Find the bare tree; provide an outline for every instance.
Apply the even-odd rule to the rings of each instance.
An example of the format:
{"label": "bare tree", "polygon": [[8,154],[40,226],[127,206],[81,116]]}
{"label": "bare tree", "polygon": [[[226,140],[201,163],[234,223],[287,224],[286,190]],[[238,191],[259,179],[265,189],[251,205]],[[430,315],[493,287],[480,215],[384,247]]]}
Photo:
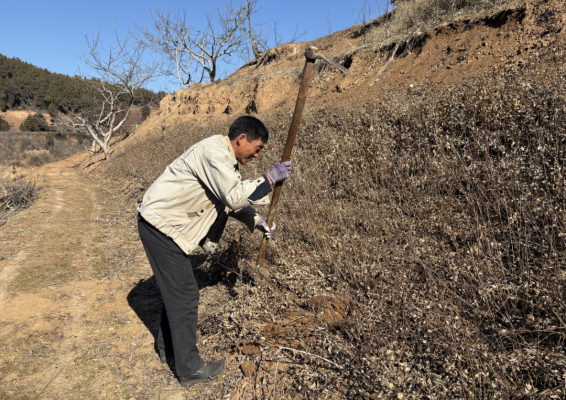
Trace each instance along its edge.
{"label": "bare tree", "polygon": [[[181,88],[189,86],[193,83],[200,82],[205,78],[212,82],[218,77],[218,60],[226,60],[239,50],[246,39],[243,27],[246,20],[246,3],[234,3],[230,1],[225,4],[224,8],[216,7],[214,11],[205,13],[206,23],[204,29],[197,29],[192,23],[188,23],[185,10],[161,12],[155,9],[151,11],[152,21],[150,26],[138,26],[142,39],[142,45],[149,47],[153,51],[164,56],[167,60],[166,71],[170,76],[175,76]],[[191,77],[200,74],[200,78],[196,80]]]}
{"label": "bare tree", "polygon": [[245,0],[244,6],[246,19],[248,26],[247,34],[249,38],[252,52],[255,58],[258,59],[263,55],[263,53],[269,49],[268,42],[269,39],[266,32],[267,23],[256,25],[252,23],[252,15],[260,11],[264,4],[258,4],[258,0]]}
{"label": "bare tree", "polygon": [[[366,35],[368,28],[366,25],[371,19],[371,7],[369,3],[368,5],[368,0],[362,0],[362,6],[360,10],[352,9],[352,25],[360,23],[364,26],[362,28],[363,36],[363,43],[367,42],[366,41]],[[355,19],[354,17],[357,13],[357,17]],[[378,5],[379,7],[379,0]]]}
{"label": "bare tree", "polygon": [[[281,36],[277,34],[277,21],[273,21],[275,26],[273,40],[267,31],[268,22],[256,23],[252,20],[255,14],[259,12],[264,5],[259,0],[230,0],[221,8],[217,6],[212,13],[207,11],[205,28],[199,30],[187,18],[187,11],[183,8],[176,12],[169,9],[165,12],[151,8],[151,23],[135,26],[140,34],[140,45],[162,56],[165,60],[163,74],[174,78],[181,89],[204,80],[214,81],[219,77],[218,66],[220,61],[230,63],[232,55],[237,55],[246,62],[254,58],[262,61],[270,47],[269,43],[273,41],[276,47],[282,44]],[[284,43],[294,42],[307,33],[298,34],[296,29],[294,37]]]}
{"label": "bare tree", "polygon": [[[298,24],[297,24],[293,37],[284,41],[282,37],[277,30],[279,23],[277,19],[272,21],[273,25],[273,41],[267,30],[268,26],[268,22],[260,23],[256,23],[252,22],[252,16],[260,11],[265,3],[259,3],[258,0],[244,0],[243,6],[245,10],[245,14],[247,25],[246,35],[249,42],[249,47],[255,59],[259,59],[258,66],[267,53],[267,52],[272,46],[269,45],[270,41],[276,47],[286,43],[293,43],[307,34],[306,30],[298,34]],[[250,61],[248,57],[244,57],[245,62]],[[243,53],[246,54],[245,49],[243,49]]]}
{"label": "bare tree", "polygon": [[119,129],[123,127],[136,102],[138,91],[148,83],[156,75],[160,65],[155,61],[147,63],[144,59],[144,49],[138,45],[130,29],[122,39],[115,26],[116,44],[107,48],[100,44],[100,30],[93,36],[85,35],[88,52],[82,55],[81,59],[93,74],[83,74],[83,82],[90,87],[89,94],[83,97],[83,102],[67,110],[73,121],[73,125],[76,130],[85,132],[93,138],[92,152],[98,144],[108,160],[110,156],[109,144],[111,139]]}
{"label": "bare tree", "polygon": [[[273,21],[273,28],[274,42],[276,47],[277,47],[283,44],[283,39],[281,35],[281,34],[278,33],[278,29],[279,21],[277,18],[274,20]],[[298,29],[298,24],[297,27]]]}
{"label": "bare tree", "polygon": [[[136,25],[137,30],[141,33],[140,45],[147,47],[152,51],[164,57],[163,69],[162,71],[163,75],[172,77],[177,81],[181,90],[195,81],[191,77],[191,73],[194,72],[194,65],[191,65],[192,56],[184,48],[190,44],[190,36],[194,34],[194,30],[191,24],[187,26],[186,13],[185,9],[175,13],[170,10],[166,13],[151,8],[150,12],[151,20],[151,25],[146,24],[145,26]],[[203,81],[204,69],[203,68],[199,82]]]}
{"label": "bare tree", "polygon": [[[271,22],[273,22],[273,40],[276,48],[280,46],[287,43],[294,43],[300,38],[308,34],[306,30],[299,34],[298,31],[298,23],[293,36],[290,40],[283,41],[282,36],[278,32],[277,28],[280,22],[276,19]],[[257,61],[255,64],[255,69],[259,68],[269,56],[275,54],[275,49],[267,47],[268,38],[266,36],[265,31],[262,31],[261,43],[265,43],[267,50],[260,53],[260,57],[256,57]],[[257,39],[260,36],[256,34],[255,38]],[[252,36],[250,35],[250,41]]]}
{"label": "bare tree", "polygon": [[278,32],[277,28],[280,22],[276,19],[272,21],[273,23],[273,28],[274,42],[276,47],[289,43],[293,43],[297,42],[300,38],[305,36],[307,35],[307,31],[305,30],[301,33],[299,33],[299,26],[297,23],[295,31],[293,35],[290,39],[284,40],[283,38]]}

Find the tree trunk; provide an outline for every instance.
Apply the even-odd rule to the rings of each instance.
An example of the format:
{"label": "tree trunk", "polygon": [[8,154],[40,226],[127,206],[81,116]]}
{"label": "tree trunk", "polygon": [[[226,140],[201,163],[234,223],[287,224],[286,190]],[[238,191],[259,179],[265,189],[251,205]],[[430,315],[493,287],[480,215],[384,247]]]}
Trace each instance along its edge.
{"label": "tree trunk", "polygon": [[259,59],[263,53],[259,49],[253,33],[252,25],[251,20],[251,11],[249,3],[247,13],[249,28],[249,34],[253,53],[255,58]]}
{"label": "tree trunk", "polygon": [[110,158],[110,153],[108,144],[105,144],[105,145],[102,149],[105,155],[105,160],[107,160],[107,162]]}
{"label": "tree trunk", "polygon": [[210,81],[213,82],[215,81],[216,69],[216,59],[213,59],[212,62],[212,68],[209,72]]}

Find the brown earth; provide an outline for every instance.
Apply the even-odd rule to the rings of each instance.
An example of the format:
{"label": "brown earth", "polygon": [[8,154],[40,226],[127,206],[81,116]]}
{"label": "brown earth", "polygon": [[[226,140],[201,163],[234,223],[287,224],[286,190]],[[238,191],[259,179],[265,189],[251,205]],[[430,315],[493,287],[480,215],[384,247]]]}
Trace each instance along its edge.
{"label": "brown earth", "polygon": [[[37,113],[23,110],[8,110],[4,112],[0,112],[0,116],[10,124],[12,130],[18,130],[21,124],[28,116]],[[52,119],[48,113],[42,113],[46,120],[46,121],[50,121]]]}
{"label": "brown earth", "polygon": [[[34,205],[18,214],[1,228],[0,279],[0,389],[0,398],[125,398],[155,398],[172,399],[223,393],[231,386],[235,393],[246,398],[254,392],[246,391],[248,380],[241,380],[240,364],[248,357],[258,357],[270,349],[277,352],[280,346],[297,346],[302,338],[307,339],[313,330],[339,320],[346,314],[347,302],[343,299],[313,299],[312,310],[301,310],[298,306],[283,320],[267,324],[259,320],[218,315],[218,309],[229,301],[232,289],[226,284],[210,284],[210,277],[206,272],[207,264],[197,252],[192,260],[201,284],[201,319],[206,333],[207,321],[241,320],[258,339],[258,343],[229,344],[234,350],[228,350],[228,370],[225,378],[210,387],[185,390],[178,384],[170,368],[161,364],[153,348],[161,304],[160,296],[137,235],[134,209],[125,209],[120,197],[94,184],[76,168],[88,155],[80,153],[64,161],[47,165],[39,169],[43,188],[40,198]],[[226,350],[218,345],[224,341],[212,334],[203,334],[200,347],[205,357],[226,356]],[[269,376],[269,362],[265,359],[257,379]],[[245,377],[255,375],[249,361],[242,368]],[[296,332],[296,340],[290,341],[277,333]],[[282,372],[288,367],[282,365],[277,368]]]}
{"label": "brown earth", "polygon": [[[366,42],[360,34],[361,27],[357,26],[310,42],[289,44],[270,50],[267,58],[259,67],[252,62],[247,64],[223,81],[190,87],[165,97],[160,106],[136,132],[134,141],[143,140],[143,136],[160,134],[163,123],[169,128],[185,123],[196,124],[208,124],[231,120],[242,114],[269,115],[282,110],[293,111],[305,59],[303,54],[307,46],[317,46],[322,53],[339,61],[349,69],[351,75],[347,76],[319,60],[316,63],[305,109],[321,108],[328,104],[350,106],[360,105],[372,98],[402,94],[426,84],[447,85],[464,80],[468,76],[485,70],[490,67],[501,68],[520,66],[530,57],[539,53],[557,51],[556,46],[563,41],[566,34],[560,27],[566,22],[562,1],[552,1],[541,7],[538,2],[521,3],[512,9],[501,10],[487,17],[468,19],[441,26],[425,34],[387,44]],[[128,147],[129,141],[115,148],[119,152]],[[387,64],[397,43],[399,46],[391,62]],[[545,13],[551,12],[551,18],[540,20]]]}

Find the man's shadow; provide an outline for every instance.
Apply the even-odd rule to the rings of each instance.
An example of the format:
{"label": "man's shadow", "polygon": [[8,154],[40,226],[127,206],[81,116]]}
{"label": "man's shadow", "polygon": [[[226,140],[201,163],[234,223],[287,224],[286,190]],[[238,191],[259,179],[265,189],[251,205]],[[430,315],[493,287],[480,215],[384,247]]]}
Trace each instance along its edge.
{"label": "man's shadow", "polygon": [[[156,340],[158,330],[160,323],[160,318],[163,300],[155,277],[153,275],[148,279],[141,279],[127,295],[127,300],[129,305],[137,315]],[[198,269],[206,259],[206,255],[197,255],[189,257],[198,286],[200,290],[213,284],[207,272]]]}
{"label": "man's shadow", "polygon": [[[127,295],[127,299],[128,303],[156,340],[160,321],[161,312],[163,300],[154,275],[147,279],[141,279]],[[235,266],[229,264],[228,260],[238,260],[232,255],[234,243],[227,250],[209,260],[209,266],[205,268],[200,268],[207,259],[205,254],[190,255],[189,257],[199,289],[220,284],[232,291],[238,279],[238,274],[231,273]]]}

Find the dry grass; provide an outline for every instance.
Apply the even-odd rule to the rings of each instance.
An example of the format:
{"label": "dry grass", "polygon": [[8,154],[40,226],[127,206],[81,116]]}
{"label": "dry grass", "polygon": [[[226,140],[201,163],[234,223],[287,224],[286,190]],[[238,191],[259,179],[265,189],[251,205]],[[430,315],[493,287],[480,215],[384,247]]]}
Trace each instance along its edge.
{"label": "dry grass", "polygon": [[[312,296],[345,293],[353,298],[347,319],[331,325],[311,342],[304,341],[300,349],[348,367],[341,371],[315,358],[304,357],[308,386],[290,378],[287,389],[296,397],[310,397],[333,391],[349,398],[399,394],[453,398],[546,396],[563,394],[564,373],[566,253],[564,224],[565,184],[563,166],[566,147],[566,77],[562,66],[537,72],[538,58],[525,65],[492,70],[449,88],[423,87],[384,101],[371,101],[362,109],[325,108],[305,115],[294,154],[295,167],[292,179],[286,184],[279,214],[280,233],[268,254],[272,276],[252,292],[261,299],[274,299],[246,309],[254,315],[282,316],[281,301],[289,292],[298,297],[297,304],[305,304]],[[209,135],[228,131],[225,125],[177,128],[165,142],[161,137],[134,145],[103,168],[115,172],[114,179],[130,181],[129,192],[134,200],[160,175],[166,165],[193,143]],[[228,232],[230,247],[218,263],[238,272],[241,258],[254,259],[257,245],[244,231]],[[268,147],[282,149],[290,115],[274,115],[263,118],[273,135]],[[269,149],[265,157],[244,172],[250,177],[266,171],[279,155]],[[226,311],[237,308],[244,299],[238,297],[225,305]],[[235,333],[216,327],[229,340]],[[300,373],[288,369],[288,378]]]}
{"label": "dry grass", "polygon": [[0,180],[0,226],[2,226],[12,214],[22,209],[29,207],[35,200],[41,188],[37,181],[37,177],[20,177],[20,179],[6,181]]}
{"label": "dry grass", "polygon": [[34,166],[36,167],[68,158],[72,155],[85,150],[86,143],[82,144],[70,137],[64,135],[36,133],[15,132],[0,132],[0,156],[1,164],[7,165],[26,166]]}
{"label": "dry grass", "polygon": [[388,29],[390,35],[409,35],[419,33],[425,33],[430,29],[445,23],[453,22],[479,13],[484,14],[508,5],[512,2],[507,0],[417,0],[399,2],[389,22]]}
{"label": "dry grass", "polygon": [[361,26],[355,36],[364,36],[362,48],[379,48],[388,47],[394,44],[400,44],[402,49],[409,52],[431,29],[446,24],[483,18],[499,10],[505,10],[515,4],[525,3],[523,0],[407,0],[397,2],[395,9],[368,23]]}

